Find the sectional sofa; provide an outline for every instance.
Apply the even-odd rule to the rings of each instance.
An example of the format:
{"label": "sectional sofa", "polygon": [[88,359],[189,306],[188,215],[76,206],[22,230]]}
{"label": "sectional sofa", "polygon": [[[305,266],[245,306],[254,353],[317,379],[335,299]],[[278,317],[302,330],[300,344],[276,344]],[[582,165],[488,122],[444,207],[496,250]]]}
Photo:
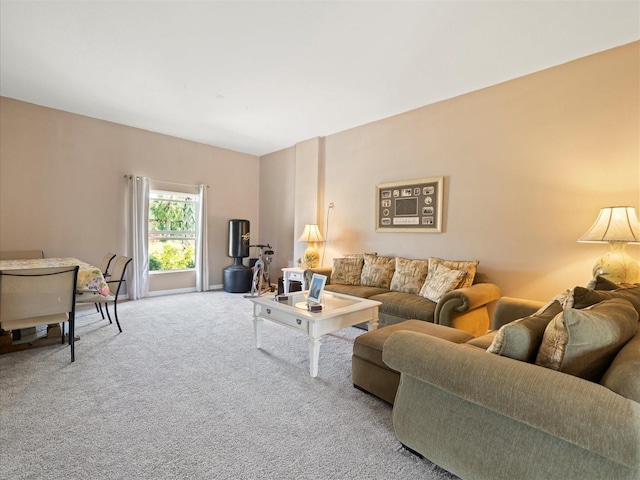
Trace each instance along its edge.
{"label": "sectional sofa", "polygon": [[381,360],[390,371],[399,372],[400,381],[393,407],[393,420],[396,436],[403,445],[464,479],[492,480],[533,479],[589,480],[594,479],[640,480],[640,331],[637,326],[640,309],[640,284],[634,287],[606,291],[577,287],[547,304],[504,298],[496,306],[493,333],[478,338],[434,324],[428,334],[397,325],[384,342]]}
{"label": "sectional sofa", "polygon": [[477,281],[482,276],[477,274],[478,261],[451,261],[433,257],[426,259],[411,259],[364,253],[334,259],[332,267],[314,268],[303,271],[308,286],[314,272],[328,276],[325,290],[375,300],[383,303],[379,308],[379,326],[383,327],[412,319],[443,325],[478,335],[486,333],[490,326],[488,305],[499,299],[501,293],[498,286],[492,283]]}

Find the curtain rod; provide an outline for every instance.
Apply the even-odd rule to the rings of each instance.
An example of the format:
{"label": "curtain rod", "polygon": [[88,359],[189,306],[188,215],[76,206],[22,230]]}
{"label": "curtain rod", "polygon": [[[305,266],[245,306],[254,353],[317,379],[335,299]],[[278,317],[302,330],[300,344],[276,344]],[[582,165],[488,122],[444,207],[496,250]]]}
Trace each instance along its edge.
{"label": "curtain rod", "polygon": [[[169,184],[174,185],[182,186],[195,187],[199,187],[199,185],[186,184],[173,182],[151,179],[152,181],[156,182]],[[138,176],[130,175],[126,175],[125,173],[124,178],[126,179],[130,179],[134,177],[139,178]],[[209,188],[209,185],[204,185],[208,188]]]}

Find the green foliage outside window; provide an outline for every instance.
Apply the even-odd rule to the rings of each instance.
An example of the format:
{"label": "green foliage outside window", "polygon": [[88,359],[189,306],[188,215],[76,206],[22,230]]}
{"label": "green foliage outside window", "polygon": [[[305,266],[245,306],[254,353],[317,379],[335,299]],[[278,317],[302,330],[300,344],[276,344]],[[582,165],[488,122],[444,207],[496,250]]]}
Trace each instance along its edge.
{"label": "green foliage outside window", "polygon": [[187,195],[151,192],[149,206],[149,270],[154,271],[160,271],[190,269],[195,268],[195,237],[197,200]]}

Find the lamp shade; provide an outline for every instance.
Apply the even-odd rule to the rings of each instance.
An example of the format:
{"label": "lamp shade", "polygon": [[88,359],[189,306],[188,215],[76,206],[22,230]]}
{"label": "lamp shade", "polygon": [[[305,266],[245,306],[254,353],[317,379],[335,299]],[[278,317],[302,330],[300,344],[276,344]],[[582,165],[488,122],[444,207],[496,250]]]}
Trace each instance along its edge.
{"label": "lamp shade", "polygon": [[306,242],[310,243],[323,242],[324,239],[320,232],[317,224],[306,224],[304,230],[302,234],[298,239],[298,241]]}
{"label": "lamp shade", "polygon": [[615,206],[602,208],[595,222],[587,232],[583,236],[578,239],[578,242],[610,242],[640,243],[640,227],[636,213],[635,208],[627,206]]}
{"label": "lamp shade", "polygon": [[630,257],[626,251],[626,243],[640,243],[640,227],[634,207],[622,206],[602,208],[598,217],[592,227],[577,241],[582,242],[610,243],[610,251],[598,260],[592,270],[593,276],[602,276],[615,283],[634,283],[640,281],[640,267],[637,261]]}

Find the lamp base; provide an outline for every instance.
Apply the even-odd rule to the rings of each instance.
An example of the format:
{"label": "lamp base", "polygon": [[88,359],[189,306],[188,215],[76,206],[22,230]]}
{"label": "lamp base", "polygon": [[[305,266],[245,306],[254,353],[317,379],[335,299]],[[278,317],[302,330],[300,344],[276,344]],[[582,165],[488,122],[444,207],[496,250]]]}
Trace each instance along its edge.
{"label": "lamp base", "polygon": [[593,277],[600,275],[615,283],[635,283],[640,282],[640,266],[626,251],[626,243],[620,242],[610,242],[610,251],[601,258],[597,262],[593,269]]}
{"label": "lamp base", "polygon": [[316,248],[315,248],[310,245],[305,251],[301,259],[301,268],[305,269],[314,268],[318,267],[319,263],[319,254]]}

